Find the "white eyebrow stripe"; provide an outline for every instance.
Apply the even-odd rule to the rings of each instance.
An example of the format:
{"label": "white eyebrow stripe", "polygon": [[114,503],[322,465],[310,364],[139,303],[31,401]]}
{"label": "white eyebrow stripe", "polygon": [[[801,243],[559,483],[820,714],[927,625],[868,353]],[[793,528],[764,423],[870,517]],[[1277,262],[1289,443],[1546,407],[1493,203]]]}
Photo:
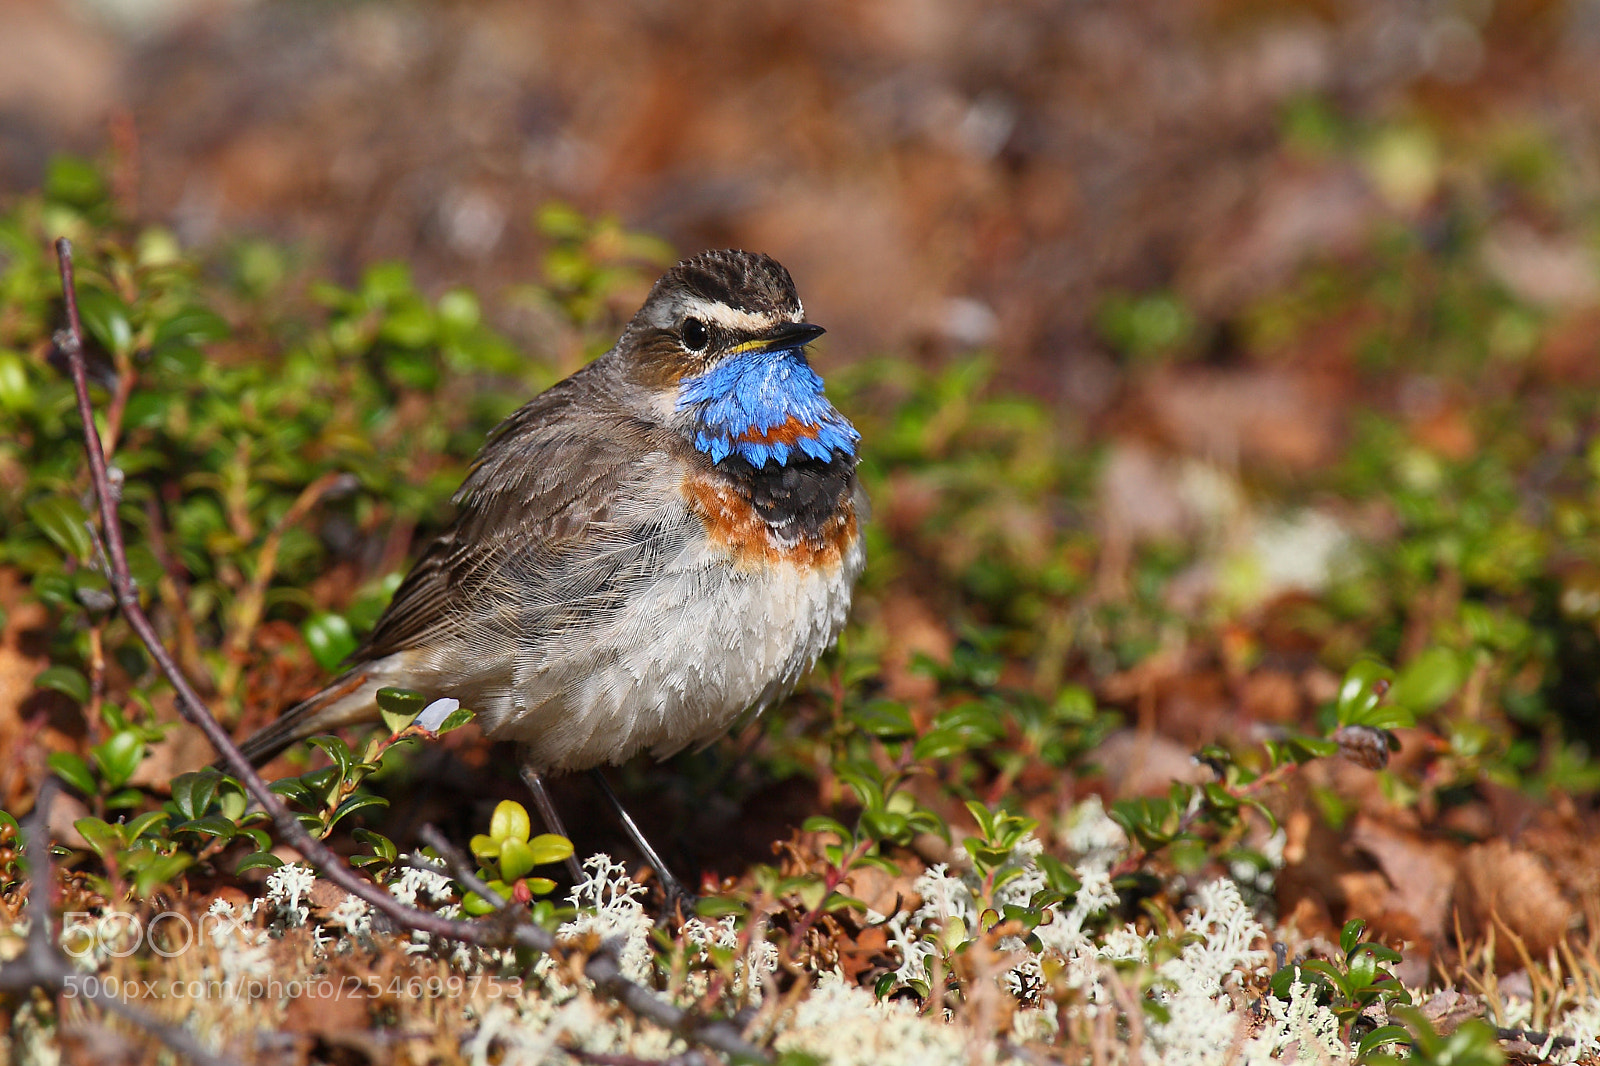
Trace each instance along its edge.
{"label": "white eyebrow stripe", "polygon": [[768,313],[757,313],[740,310],[718,301],[710,301],[697,297],[690,297],[682,304],[685,314],[733,331],[744,332],[763,332],[781,323],[803,321],[803,306],[792,315]]}

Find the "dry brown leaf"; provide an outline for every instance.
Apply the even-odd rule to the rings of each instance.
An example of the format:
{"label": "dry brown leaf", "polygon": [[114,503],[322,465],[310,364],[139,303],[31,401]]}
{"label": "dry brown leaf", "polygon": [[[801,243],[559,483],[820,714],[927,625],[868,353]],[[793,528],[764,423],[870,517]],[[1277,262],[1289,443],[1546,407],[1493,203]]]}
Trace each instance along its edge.
{"label": "dry brown leaf", "polygon": [[1296,720],[1301,709],[1300,687],[1294,675],[1284,670],[1258,670],[1244,679],[1239,690],[1239,703],[1241,712],[1255,720],[1273,722],[1291,722]]}
{"label": "dry brown leaf", "polygon": [[1123,730],[1111,735],[1096,749],[1095,760],[1104,772],[1114,798],[1165,794],[1174,780],[1197,784],[1212,779],[1211,771],[1195,761],[1190,750],[1160,734]]}
{"label": "dry brown leaf", "polygon": [[[1455,900],[1466,936],[1482,936],[1490,929],[1512,934],[1521,941],[1533,961],[1541,960],[1566,934],[1578,912],[1572,902],[1563,895],[1548,865],[1539,857],[1504,840],[1498,839],[1470,847],[1459,859],[1459,882]],[[1499,952],[1496,962],[1511,969],[1523,964],[1515,949]]]}
{"label": "dry brown leaf", "polygon": [[[1383,902],[1393,924],[1397,913],[1404,913],[1413,927],[1415,936],[1431,945],[1437,943],[1447,929],[1448,909],[1456,878],[1456,849],[1451,845],[1427,839],[1419,835],[1395,828],[1387,822],[1363,816],[1354,820],[1349,837],[1352,846],[1369,857],[1378,865],[1390,887]],[[1403,928],[1393,928],[1394,933],[1403,933]]]}

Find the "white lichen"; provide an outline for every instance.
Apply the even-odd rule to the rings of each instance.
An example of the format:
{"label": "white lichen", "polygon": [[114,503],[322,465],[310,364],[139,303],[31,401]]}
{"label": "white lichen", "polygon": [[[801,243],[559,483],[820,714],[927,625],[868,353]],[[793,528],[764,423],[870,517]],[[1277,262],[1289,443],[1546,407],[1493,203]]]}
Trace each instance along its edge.
{"label": "white lichen", "polygon": [[[763,985],[767,976],[777,972],[780,960],[776,946],[763,939],[752,941],[745,950],[734,958],[728,992],[737,1002],[760,1005]],[[703,963],[709,959],[710,949],[717,948],[730,952],[738,952],[741,945],[741,935],[734,916],[728,914],[713,925],[699,918],[690,918],[679,930],[685,944],[699,949],[691,958],[692,962]],[[697,999],[709,990],[709,977],[703,970],[690,973],[687,991],[690,997]]]}
{"label": "white lichen", "polygon": [[300,863],[291,863],[280,866],[269,874],[266,884],[266,897],[273,906],[279,919],[288,927],[296,927],[304,924],[309,916],[309,908],[305,902],[315,882],[315,872],[310,866]]}
{"label": "white lichen", "polygon": [[1318,1003],[1314,988],[1297,980],[1291,987],[1289,1000],[1285,1002],[1269,995],[1261,1001],[1266,1020],[1259,1031],[1246,1042],[1241,1055],[1246,1064],[1274,1062],[1345,1062],[1353,1057],[1338,1033],[1338,1019],[1324,1006]]}
{"label": "white lichen", "polygon": [[364,937],[370,935],[372,924],[371,909],[367,903],[354,895],[346,895],[329,914],[329,921],[341,929],[347,936]]}
{"label": "white lichen", "polygon": [[919,1015],[913,1007],[900,1001],[880,1002],[868,991],[846,982],[838,972],[822,973],[809,995],[784,1016],[774,1046],[779,1052],[800,1051],[823,1058],[833,1066],[954,1066],[995,1061],[992,1042],[972,1048],[962,1027]]}
{"label": "white lichen", "polygon": [[592,933],[617,954],[621,972],[631,980],[643,983],[653,980],[653,960],[649,939],[652,921],[645,912],[642,900],[647,888],[633,881],[622,864],[613,862],[606,854],[595,854],[584,861],[585,879],[570,889],[569,900],[579,914],[559,928],[558,937],[572,940]]}
{"label": "white lichen", "polygon": [[[455,889],[452,881],[444,871],[445,865],[442,860],[427,856],[419,851],[401,858],[394,868],[394,880],[387,886],[390,893],[407,906],[417,906],[424,901],[435,905],[444,904],[453,897]],[[425,864],[429,869],[420,868],[416,863]]]}

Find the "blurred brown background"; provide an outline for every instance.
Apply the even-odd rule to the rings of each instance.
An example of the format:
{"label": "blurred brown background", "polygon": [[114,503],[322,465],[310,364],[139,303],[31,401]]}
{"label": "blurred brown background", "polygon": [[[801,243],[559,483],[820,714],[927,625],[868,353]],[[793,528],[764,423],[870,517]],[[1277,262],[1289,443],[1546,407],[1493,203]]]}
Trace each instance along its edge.
{"label": "blurred brown background", "polygon": [[[1600,91],[1600,5],[1588,0],[1314,0],[1271,4],[1244,0],[712,0],[705,2],[300,3],[211,0],[3,0],[0,4],[0,191],[37,185],[51,153],[119,154],[124,198],[192,244],[252,232],[307,248],[341,278],[382,256],[407,259],[426,288],[460,280],[489,297],[538,270],[533,209],[553,197],[665,236],[681,251],[731,244],[770,251],[794,271],[813,317],[832,328],[832,353],[994,346],[1015,382],[1093,413],[1112,401],[1119,377],[1091,325],[1105,292],[1170,288],[1203,319],[1221,322],[1307,259],[1352,252],[1385,217],[1422,222],[1454,139],[1533,124],[1591,165],[1576,178],[1594,182]],[[1503,269],[1544,298],[1591,298],[1592,269],[1549,233],[1515,231]],[[1309,153],[1295,146],[1295,108],[1312,99],[1351,122],[1400,128],[1357,152]],[[1227,359],[1225,334],[1209,355]]]}

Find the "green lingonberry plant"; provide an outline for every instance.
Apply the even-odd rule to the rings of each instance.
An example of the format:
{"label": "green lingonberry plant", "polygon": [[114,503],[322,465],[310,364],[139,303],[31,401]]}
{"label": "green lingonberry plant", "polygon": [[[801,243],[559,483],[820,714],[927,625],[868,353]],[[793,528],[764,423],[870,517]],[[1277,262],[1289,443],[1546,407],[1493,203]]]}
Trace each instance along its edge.
{"label": "green lingonberry plant", "polygon": [[[413,723],[428,702],[421,694],[397,688],[382,688],[376,694],[378,706],[387,729],[370,738],[359,756],[342,739],[332,736],[313,737],[308,742],[328,755],[332,764],[298,776],[276,780],[269,787],[303,810],[296,814],[305,827],[320,838],[326,838],[340,821],[360,811],[386,807],[389,801],[362,786],[378,770],[385,754],[393,747],[418,739],[430,739],[455,730],[471,720],[472,711],[456,706],[435,729],[425,729]],[[391,842],[368,829],[362,840],[374,847],[374,854],[357,859],[358,866],[393,862],[397,851]],[[272,865],[256,855],[246,861],[252,864]]]}
{"label": "green lingonberry plant", "polygon": [[1361,1033],[1362,1021],[1371,1007],[1380,1006],[1390,1010],[1411,1004],[1410,994],[1385,966],[1402,961],[1400,953],[1380,943],[1361,940],[1366,922],[1355,918],[1342,927],[1339,944],[1342,957],[1335,961],[1316,959],[1287,964],[1274,973],[1268,983],[1274,997],[1287,1002],[1294,983],[1312,987],[1319,1001],[1338,1018],[1342,1039],[1355,1045],[1359,1056],[1365,1056],[1378,1049],[1410,1039],[1405,1028],[1388,1023]]}
{"label": "green lingonberry plant", "polygon": [[1398,1006],[1390,1009],[1390,1015],[1407,1023],[1400,1039],[1386,1042],[1384,1046],[1389,1047],[1404,1040],[1409,1042],[1410,1054],[1404,1058],[1388,1053],[1366,1055],[1363,1060],[1370,1066],[1502,1066],[1507,1058],[1493,1026],[1481,1018],[1468,1019],[1446,1034],[1439,1033],[1421,1010],[1410,1006]]}
{"label": "green lingonberry plant", "polygon": [[1164,796],[1139,797],[1117,801],[1108,813],[1140,848],[1113,871],[1118,875],[1130,874],[1156,853],[1165,850],[1180,869],[1196,870],[1219,844],[1241,833],[1246,808],[1255,810],[1273,827],[1277,820],[1261,798],[1265,790],[1312,760],[1340,754],[1369,767],[1380,768],[1399,743],[1392,730],[1413,724],[1416,716],[1407,708],[1386,700],[1392,688],[1393,671],[1375,660],[1363,659],[1349,667],[1331,709],[1332,722],[1325,737],[1290,733],[1262,743],[1260,766],[1248,766],[1226,748],[1211,744],[1196,755],[1213,770],[1217,779],[1199,786],[1175,781]]}
{"label": "green lingonberry plant", "polygon": [[[470,841],[471,851],[481,864],[479,874],[502,899],[525,905],[533,902],[533,896],[548,895],[557,885],[551,878],[529,876],[535,868],[563,862],[575,852],[572,843],[565,837],[549,833],[531,836],[531,821],[524,806],[506,799],[497,805],[492,815],[489,833],[476,835]],[[461,906],[470,914],[479,915],[492,913],[495,907],[476,893],[466,892]]]}
{"label": "green lingonberry plant", "polygon": [[[71,752],[53,752],[46,759],[48,767],[67,784],[88,799],[93,807],[101,812],[138,806],[143,801],[143,792],[127,785],[146,755],[150,744],[160,739],[169,727],[130,722],[121,709],[113,704],[103,704],[100,709],[101,722],[109,735],[101,742],[90,747],[88,760]],[[52,671],[47,669],[34,683],[40,687],[59,687],[65,670],[58,671],[54,678],[44,677]]]}

